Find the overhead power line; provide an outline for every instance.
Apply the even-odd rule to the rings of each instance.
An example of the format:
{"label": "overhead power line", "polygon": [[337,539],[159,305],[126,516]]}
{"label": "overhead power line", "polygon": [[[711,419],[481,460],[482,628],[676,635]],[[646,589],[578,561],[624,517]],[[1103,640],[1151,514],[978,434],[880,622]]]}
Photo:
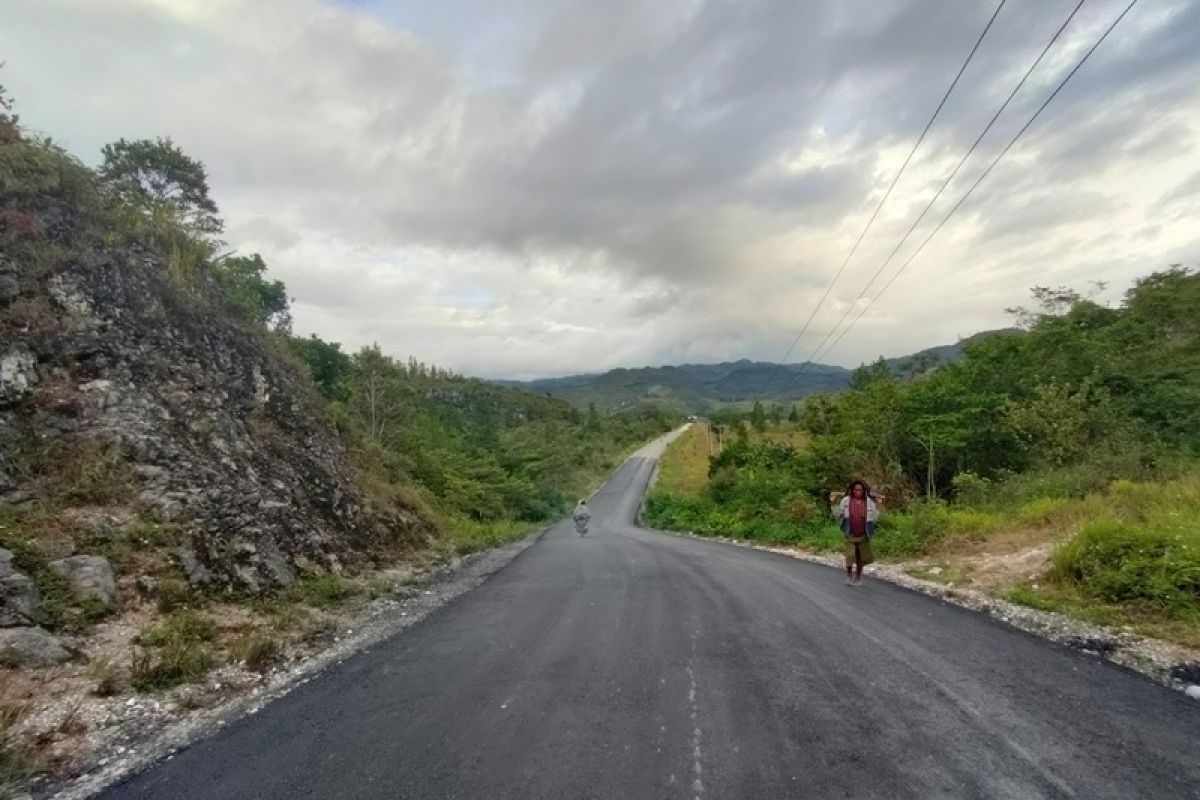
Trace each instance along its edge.
{"label": "overhead power line", "polygon": [[825,346],[858,307],[857,303],[865,297],[906,242],[915,231],[1010,104],[1077,14],[1087,0],[1080,0],[1059,27],[961,158],[917,217],[890,252],[858,295],[805,361],[796,377],[803,374],[807,365],[812,363]]}
{"label": "overhead power line", "polygon": [[[930,241],[955,214],[1040,115],[1137,3],[1138,0],[1131,1],[1070,71],[1017,133],[977,179],[901,266],[881,288],[874,300],[878,300],[915,259]],[[865,306],[860,312],[829,346],[820,357],[829,353],[866,313],[870,306]]]}
{"label": "overhead power line", "polygon": [[865,225],[854,244],[801,329],[770,376],[766,385],[768,389],[775,381],[798,344],[811,325],[812,321],[851,261],[910,162],[936,120],[1005,4],[1007,0],[1001,0],[930,118]]}

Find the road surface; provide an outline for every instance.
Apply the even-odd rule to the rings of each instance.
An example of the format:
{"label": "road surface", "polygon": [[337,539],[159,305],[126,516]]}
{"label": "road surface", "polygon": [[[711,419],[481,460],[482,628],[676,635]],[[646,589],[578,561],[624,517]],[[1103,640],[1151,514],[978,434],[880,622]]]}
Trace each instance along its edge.
{"label": "road surface", "polygon": [[403,633],[342,663],[262,710],[103,794],[110,800],[220,798],[261,800],[443,798],[585,799],[874,798],[1082,798],[1200,798],[1200,705],[1128,671],[1006,627],[990,618],[870,579],[861,588],[846,587],[839,571],[779,555],[638,529],[632,522],[658,451],[653,445],[625,464],[592,501],[592,532],[581,539],[566,521],[490,579]]}

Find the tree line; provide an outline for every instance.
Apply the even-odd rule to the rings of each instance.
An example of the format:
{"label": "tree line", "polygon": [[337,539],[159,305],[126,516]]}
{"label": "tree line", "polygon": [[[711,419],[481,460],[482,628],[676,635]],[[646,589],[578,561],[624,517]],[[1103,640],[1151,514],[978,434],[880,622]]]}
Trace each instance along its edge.
{"label": "tree line", "polygon": [[[7,95],[0,86],[0,237],[9,254],[48,270],[77,251],[129,246],[156,251],[180,292],[242,321],[248,337],[258,338],[309,376],[320,406],[340,431],[367,485],[405,494],[404,500],[452,526],[531,522],[550,518],[564,510],[627,450],[670,428],[675,419],[655,408],[637,408],[615,415],[581,412],[562,401],[465,377],[414,358],[396,359],[374,344],[352,353],[315,335],[294,336],[286,285],[272,276],[261,253],[233,253],[221,237],[226,225],[210,192],[206,168],[169,138],[115,141],[103,147],[101,165],[91,170],[48,138],[28,135],[20,126]],[[70,249],[44,222],[66,214],[88,218],[88,225],[75,225]]]}

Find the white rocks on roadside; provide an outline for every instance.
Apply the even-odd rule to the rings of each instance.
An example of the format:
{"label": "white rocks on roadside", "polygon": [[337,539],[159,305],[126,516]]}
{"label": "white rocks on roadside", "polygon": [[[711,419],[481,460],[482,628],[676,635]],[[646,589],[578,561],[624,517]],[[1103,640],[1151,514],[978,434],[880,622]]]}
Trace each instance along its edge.
{"label": "white rocks on roadside", "polygon": [[35,357],[31,350],[23,345],[18,345],[6,352],[0,353],[0,404],[15,403],[25,397],[38,380]]}
{"label": "white rocks on roadside", "polygon": [[1200,700],[1200,685],[1194,684],[1188,686],[1185,690],[1185,694],[1190,698],[1197,700]]}

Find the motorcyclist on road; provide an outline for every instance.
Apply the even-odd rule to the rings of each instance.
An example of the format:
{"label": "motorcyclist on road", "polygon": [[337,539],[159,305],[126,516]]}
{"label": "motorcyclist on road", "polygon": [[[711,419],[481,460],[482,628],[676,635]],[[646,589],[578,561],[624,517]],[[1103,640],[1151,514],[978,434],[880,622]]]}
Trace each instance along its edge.
{"label": "motorcyclist on road", "polygon": [[577,530],[581,536],[586,534],[591,515],[584,499],[580,499],[572,515]]}

